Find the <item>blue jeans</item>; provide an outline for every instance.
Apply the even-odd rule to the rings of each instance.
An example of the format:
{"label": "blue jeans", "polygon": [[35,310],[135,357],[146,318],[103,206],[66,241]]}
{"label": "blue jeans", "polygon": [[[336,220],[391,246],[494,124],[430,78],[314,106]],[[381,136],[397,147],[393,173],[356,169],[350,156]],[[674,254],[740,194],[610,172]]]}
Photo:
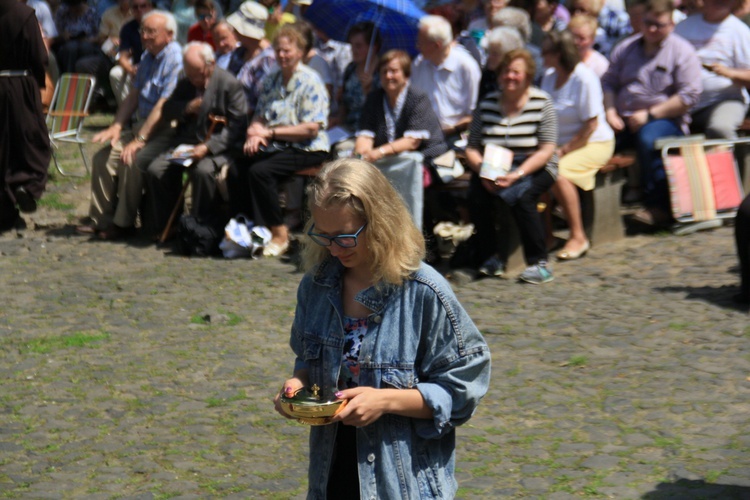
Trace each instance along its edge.
{"label": "blue jeans", "polygon": [[616,140],[616,151],[632,148],[636,150],[637,160],[641,169],[642,182],[644,199],[644,206],[651,208],[657,208],[669,213],[671,212],[668,183],[660,151],[655,149],[655,142],[663,137],[684,135],[679,125],[675,120],[667,119],[659,119],[648,122],[635,133],[631,133],[627,128],[618,134]]}

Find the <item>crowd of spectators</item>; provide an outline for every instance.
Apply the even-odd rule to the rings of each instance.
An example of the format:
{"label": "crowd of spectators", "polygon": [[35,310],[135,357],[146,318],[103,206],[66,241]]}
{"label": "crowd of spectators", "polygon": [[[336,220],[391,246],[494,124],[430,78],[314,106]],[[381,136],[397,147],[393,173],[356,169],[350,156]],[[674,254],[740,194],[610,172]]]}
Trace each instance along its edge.
{"label": "crowd of spectators", "polygon": [[[473,178],[465,202],[476,226],[474,264],[485,275],[501,276],[505,269],[504,237],[493,216],[499,204],[508,207],[518,224],[528,268],[520,277],[537,284],[552,279],[547,246],[535,209],[539,196],[551,190],[568,223],[571,236],[556,255],[560,261],[583,257],[591,246],[581,223],[579,193],[593,189],[595,175],[616,150],[634,149],[640,170],[632,170],[626,201],[643,201],[635,220],[659,226],[672,222],[668,186],[660,154],[653,147],[659,138],[698,132],[713,138],[734,139],[747,113],[750,78],[750,33],[747,2],[720,0],[484,0],[420,1],[429,14],[421,19],[413,52],[385,51],[378,27],[366,22],[353,24],[345,42],[336,41],[306,22],[304,14],[312,0],[274,1],[170,0],[63,0],[50,6],[43,0],[26,0],[36,13],[58,72],[92,72],[118,103],[114,124],[93,138],[111,148],[93,168],[90,223],[77,229],[105,240],[131,234],[145,194],[153,213],[155,235],[162,230],[181,183],[182,174],[167,157],[177,144],[193,144],[196,178],[191,206],[194,216],[205,218],[227,206],[229,216],[241,212],[270,228],[273,236],[265,255],[286,253],[290,234],[278,196],[293,173],[337,156],[358,155],[380,167],[405,198],[417,225],[429,234],[436,220],[429,201],[443,180],[434,169],[437,158],[456,150]],[[514,153],[509,171],[492,179],[481,176],[489,143]]]}

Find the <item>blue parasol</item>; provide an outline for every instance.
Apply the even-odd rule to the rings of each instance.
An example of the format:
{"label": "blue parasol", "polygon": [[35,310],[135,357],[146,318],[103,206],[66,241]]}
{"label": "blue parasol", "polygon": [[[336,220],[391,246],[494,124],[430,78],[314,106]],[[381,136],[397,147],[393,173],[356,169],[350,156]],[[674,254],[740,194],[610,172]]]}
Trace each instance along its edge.
{"label": "blue parasol", "polygon": [[426,14],[414,5],[411,0],[314,0],[303,16],[316,27],[321,30],[334,40],[345,41],[350,27],[357,23],[367,21],[372,22],[378,30],[383,42],[382,50],[401,49],[413,56],[417,54],[416,43],[419,20]]}

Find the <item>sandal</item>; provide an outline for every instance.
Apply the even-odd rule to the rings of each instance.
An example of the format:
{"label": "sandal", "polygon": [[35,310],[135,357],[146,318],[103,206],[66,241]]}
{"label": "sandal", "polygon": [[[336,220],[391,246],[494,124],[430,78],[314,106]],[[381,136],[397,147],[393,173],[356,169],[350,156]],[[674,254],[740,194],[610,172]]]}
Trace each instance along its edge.
{"label": "sandal", "polygon": [[586,254],[590,248],[590,243],[588,240],[576,251],[572,251],[563,249],[556,254],[557,259],[565,261],[578,259]]}
{"label": "sandal", "polygon": [[263,257],[276,257],[281,255],[287,252],[289,248],[290,244],[288,240],[285,243],[281,244],[271,241],[264,247],[263,252]]}
{"label": "sandal", "polygon": [[97,230],[94,226],[85,224],[83,224],[75,227],[75,231],[79,234],[88,236],[92,236],[96,235],[98,231]]}

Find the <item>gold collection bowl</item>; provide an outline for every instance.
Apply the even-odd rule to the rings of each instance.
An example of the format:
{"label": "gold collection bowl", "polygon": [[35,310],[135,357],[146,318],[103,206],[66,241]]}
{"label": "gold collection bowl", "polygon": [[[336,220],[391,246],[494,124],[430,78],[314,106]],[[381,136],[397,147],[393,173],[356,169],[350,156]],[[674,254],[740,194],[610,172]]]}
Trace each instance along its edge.
{"label": "gold collection bowl", "polygon": [[324,400],[320,394],[320,389],[316,384],[309,388],[303,388],[298,390],[290,397],[286,395],[282,395],[280,399],[284,410],[287,414],[297,419],[299,422],[310,425],[325,425],[331,423],[331,418],[344,408],[346,404],[346,400]]}

